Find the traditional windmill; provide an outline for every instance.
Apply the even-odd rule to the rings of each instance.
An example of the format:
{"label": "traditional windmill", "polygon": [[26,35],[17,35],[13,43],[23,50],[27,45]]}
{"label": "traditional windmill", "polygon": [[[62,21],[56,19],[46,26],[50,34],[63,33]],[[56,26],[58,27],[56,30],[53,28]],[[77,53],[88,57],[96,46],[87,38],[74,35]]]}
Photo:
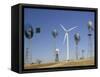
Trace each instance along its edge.
{"label": "traditional windmill", "polygon": [[32,40],[31,40],[33,36],[34,32],[32,26],[30,25],[26,25],[25,28],[25,35],[28,40],[29,38],[29,48],[27,49],[29,49],[26,54],[28,56],[28,55],[30,51],[30,58],[28,57],[30,59],[31,64],[32,62],[32,51],[31,46]]}
{"label": "traditional windmill", "polygon": [[[56,53],[56,38],[58,35],[58,33],[56,29],[55,28],[52,32],[52,35],[54,39],[54,53]],[[56,62],[56,58],[55,56],[55,60]],[[56,54],[55,55],[56,57]]]}
{"label": "traditional windmill", "polygon": [[89,57],[92,57],[93,49],[93,43],[92,36],[93,26],[92,21],[88,21],[88,38],[89,42],[88,40],[89,46],[88,44],[89,48],[88,50],[89,54]]}
{"label": "traditional windmill", "polygon": [[80,40],[80,34],[78,33],[77,32],[74,36],[74,38],[76,46],[76,61],[78,58],[78,44]]}

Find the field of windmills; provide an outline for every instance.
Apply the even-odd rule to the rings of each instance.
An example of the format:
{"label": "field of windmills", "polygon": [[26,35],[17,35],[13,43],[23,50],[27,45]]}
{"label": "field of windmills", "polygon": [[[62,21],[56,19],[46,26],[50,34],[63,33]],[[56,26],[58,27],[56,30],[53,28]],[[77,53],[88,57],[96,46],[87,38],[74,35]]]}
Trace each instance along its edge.
{"label": "field of windmills", "polygon": [[[53,11],[51,11],[50,16],[50,18],[47,14],[48,19],[46,20],[45,19],[44,15],[46,16],[47,12],[46,14],[44,10],[41,14],[39,12],[35,13],[37,14],[36,16],[41,15],[35,19],[39,19],[38,20],[37,22],[33,21],[28,24],[25,23],[25,37],[24,43],[25,41],[24,50],[24,69],[35,69],[48,68],[65,67],[85,66],[93,65],[95,64],[94,55],[94,18],[93,18],[94,16],[95,15],[90,12],[84,13],[80,12],[80,13],[75,12],[73,17],[71,18],[70,19],[70,14],[73,14],[73,12],[69,11],[66,16],[66,14],[65,12],[61,12],[61,16],[60,15],[54,18],[54,17],[56,13],[53,13]],[[28,17],[29,16],[24,17],[26,18],[26,21],[30,21],[27,19],[31,18],[34,14],[34,11],[32,11],[30,15],[32,16]],[[68,23],[65,21],[63,19],[70,20]],[[69,26],[66,24],[70,24],[69,23],[74,23]],[[79,19],[77,20],[74,19],[77,17],[79,17]],[[28,14],[27,10],[25,14],[28,15],[27,12]],[[52,26],[47,26],[49,24]],[[83,19],[84,19],[84,21],[80,20]],[[41,23],[41,27],[40,25],[39,23]],[[33,18],[35,18],[36,17],[34,16]],[[57,24],[54,26],[52,25]],[[63,18],[61,19],[59,18]],[[44,21],[48,21],[46,22]],[[35,26],[34,24],[35,22]],[[36,9],[35,10],[36,12]]]}

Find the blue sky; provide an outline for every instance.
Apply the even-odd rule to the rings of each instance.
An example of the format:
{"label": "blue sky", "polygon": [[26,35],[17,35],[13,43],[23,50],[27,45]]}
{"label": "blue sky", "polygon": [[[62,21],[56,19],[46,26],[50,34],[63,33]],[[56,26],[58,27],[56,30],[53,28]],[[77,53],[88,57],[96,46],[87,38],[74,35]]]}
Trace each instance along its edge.
{"label": "blue sky", "polygon": [[[53,38],[51,33],[55,28],[58,32],[58,35],[56,41],[56,48],[59,48],[60,52],[59,57],[61,61],[64,60],[66,60],[66,44],[67,43],[63,44],[64,35],[65,33],[61,27],[60,24],[64,25],[65,28],[68,29],[72,27],[78,26],[79,27],[75,29],[70,32],[69,34],[70,52],[70,59],[74,59],[75,57],[75,47],[74,34],[78,32],[79,33],[80,33],[79,51],[79,53],[80,51],[79,56],[81,56],[81,50],[84,49],[85,51],[85,56],[88,52],[88,36],[87,38],[88,30],[87,25],[89,20],[91,20],[93,23],[93,27],[94,25],[94,12],[90,12],[76,11],[60,10],[41,9],[25,8],[24,11],[24,25],[25,27],[27,23],[28,24],[32,25],[33,29],[37,28],[35,27],[39,27],[41,28],[41,32],[38,34],[35,33],[32,39],[31,43],[32,47],[31,47],[33,58],[33,62],[36,62],[36,59],[40,59],[44,62],[50,62],[54,61],[54,51],[53,53],[54,47],[54,38]],[[29,44],[29,40],[25,37],[24,38],[24,43],[25,41],[24,50],[25,53],[26,48],[28,48],[30,43]]]}

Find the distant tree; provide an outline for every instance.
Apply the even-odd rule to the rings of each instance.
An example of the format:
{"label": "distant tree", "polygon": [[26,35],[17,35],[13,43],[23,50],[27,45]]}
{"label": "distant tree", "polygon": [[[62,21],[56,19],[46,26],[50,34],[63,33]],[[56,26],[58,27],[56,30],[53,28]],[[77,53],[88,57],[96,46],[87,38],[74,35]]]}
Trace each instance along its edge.
{"label": "distant tree", "polygon": [[38,59],[37,58],[37,63],[40,64],[42,63],[42,61]]}

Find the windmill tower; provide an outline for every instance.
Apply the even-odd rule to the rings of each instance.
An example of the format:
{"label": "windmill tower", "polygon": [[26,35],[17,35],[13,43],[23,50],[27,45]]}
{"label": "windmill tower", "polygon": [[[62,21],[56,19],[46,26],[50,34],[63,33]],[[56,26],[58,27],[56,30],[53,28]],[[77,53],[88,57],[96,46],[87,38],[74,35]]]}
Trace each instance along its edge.
{"label": "windmill tower", "polygon": [[64,40],[63,42],[65,42],[66,39],[67,41],[67,48],[66,46],[67,50],[67,55],[66,60],[69,61],[70,60],[69,55],[69,47],[70,49],[69,44],[69,32],[78,27],[76,26],[77,27],[73,27],[67,30],[61,23],[60,25],[62,29],[63,29],[65,33]]}
{"label": "windmill tower", "polygon": [[80,40],[80,34],[78,33],[77,32],[74,36],[74,38],[76,46],[75,49],[76,47],[76,60],[78,60],[78,44]]}
{"label": "windmill tower", "polygon": [[[31,64],[32,62],[32,48],[31,47],[33,34],[33,29],[31,25],[27,25],[25,28],[25,35],[26,37],[29,41],[29,47],[27,53],[26,52],[27,56],[26,56],[29,60]],[[29,54],[29,56],[27,55]],[[29,53],[29,52],[30,52],[31,53]]]}
{"label": "windmill tower", "polygon": [[81,54],[82,54],[81,58],[84,59],[85,58],[84,51],[85,53],[84,49],[82,49]]}
{"label": "windmill tower", "polygon": [[91,58],[92,57],[93,49],[93,42],[92,37],[93,33],[92,35],[93,27],[92,21],[88,21],[88,44],[89,48],[88,46],[89,57]]}
{"label": "windmill tower", "polygon": [[29,63],[29,52],[28,48],[26,48],[26,52],[25,56],[26,64]]}
{"label": "windmill tower", "polygon": [[[55,28],[52,32],[52,35],[54,39],[54,54],[56,51],[56,38],[58,35],[58,33],[56,29]],[[56,61],[56,56],[55,58],[55,63]],[[56,54],[55,53],[55,55],[56,55]]]}

